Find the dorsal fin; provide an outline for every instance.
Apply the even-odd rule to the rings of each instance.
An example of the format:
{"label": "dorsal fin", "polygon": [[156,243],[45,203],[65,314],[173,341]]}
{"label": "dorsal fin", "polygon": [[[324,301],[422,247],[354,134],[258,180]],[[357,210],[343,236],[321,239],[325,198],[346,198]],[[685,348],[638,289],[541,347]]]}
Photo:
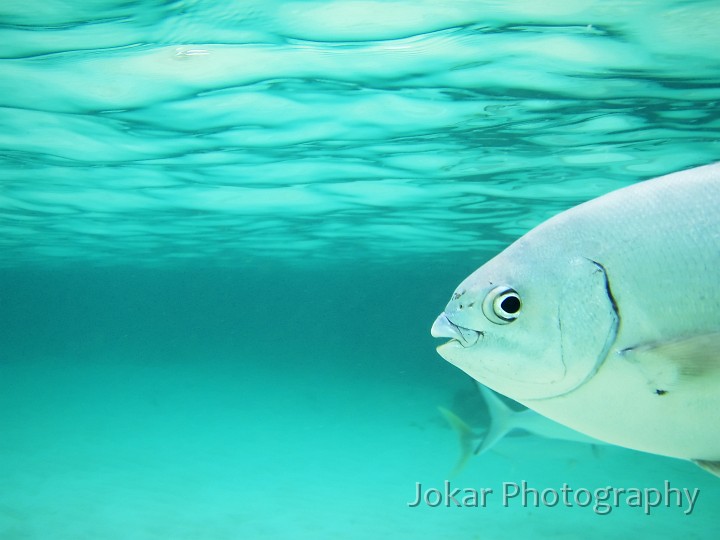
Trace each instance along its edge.
{"label": "dorsal fin", "polygon": [[478,389],[482,394],[487,406],[489,414],[489,424],[487,432],[480,443],[476,448],[474,452],[476,455],[480,455],[490,449],[500,440],[512,430],[517,427],[514,418],[518,414],[505,404],[497,394],[482,384],[477,383]]}

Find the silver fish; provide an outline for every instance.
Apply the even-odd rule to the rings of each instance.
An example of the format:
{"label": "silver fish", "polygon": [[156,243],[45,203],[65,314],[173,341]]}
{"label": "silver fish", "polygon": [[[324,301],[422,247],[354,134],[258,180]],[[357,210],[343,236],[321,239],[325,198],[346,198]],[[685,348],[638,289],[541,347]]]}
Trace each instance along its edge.
{"label": "silver fish", "polygon": [[451,476],[457,475],[464,467],[471,456],[483,454],[492,448],[502,439],[509,434],[518,431],[545,438],[595,445],[605,443],[576,431],[543,416],[530,409],[514,410],[509,406],[494,392],[484,385],[477,383],[478,389],[482,395],[487,407],[489,415],[489,423],[486,430],[478,430],[473,428],[452,411],[443,407],[439,407],[439,411],[457,434],[459,439],[461,454]]}
{"label": "silver fish", "polygon": [[452,338],[437,349],[441,356],[485,385],[566,426],[608,443],[662,455],[692,460],[715,474],[720,474],[720,163],[675,173],[629,186],[565,211],[533,229],[464,280],[432,327],[432,336]]}

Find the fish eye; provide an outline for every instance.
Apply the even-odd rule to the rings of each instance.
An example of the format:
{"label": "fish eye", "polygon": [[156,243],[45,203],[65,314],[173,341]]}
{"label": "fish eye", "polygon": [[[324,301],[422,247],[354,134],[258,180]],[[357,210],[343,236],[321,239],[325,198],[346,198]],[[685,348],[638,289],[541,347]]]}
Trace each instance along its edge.
{"label": "fish eye", "polygon": [[499,286],[490,291],[483,302],[483,311],[486,317],[492,322],[499,324],[507,324],[515,320],[518,316],[521,310],[522,304],[519,294],[514,290],[506,286]]}

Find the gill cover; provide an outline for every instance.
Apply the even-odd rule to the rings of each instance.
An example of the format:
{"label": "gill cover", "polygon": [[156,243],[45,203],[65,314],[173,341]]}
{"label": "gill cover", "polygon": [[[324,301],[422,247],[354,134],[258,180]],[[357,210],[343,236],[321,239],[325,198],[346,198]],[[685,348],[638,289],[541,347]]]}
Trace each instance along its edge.
{"label": "gill cover", "polygon": [[579,273],[585,277],[574,283],[575,292],[580,295],[580,302],[575,302],[572,297],[564,297],[559,306],[559,317],[563,363],[566,371],[564,383],[556,386],[556,395],[567,393],[578,387],[594,374],[606,358],[616,338],[619,325],[619,313],[606,270],[600,263],[582,257],[572,261],[573,274]]}
{"label": "gill cover", "polygon": [[[479,333],[480,338],[471,346],[453,340],[437,349],[441,356],[482,383],[505,395],[519,401],[555,397],[569,392],[581,385],[593,375],[607,356],[617,334],[619,318],[608,275],[602,265],[584,257],[578,257],[538,279],[537,266],[515,265],[500,255],[466,279],[458,290],[472,291],[475,305],[483,306],[482,310],[468,309],[468,298],[454,296],[443,314],[462,330],[471,329]],[[515,269],[502,277],[498,274],[510,263]],[[481,283],[493,283],[497,285],[481,287]]]}

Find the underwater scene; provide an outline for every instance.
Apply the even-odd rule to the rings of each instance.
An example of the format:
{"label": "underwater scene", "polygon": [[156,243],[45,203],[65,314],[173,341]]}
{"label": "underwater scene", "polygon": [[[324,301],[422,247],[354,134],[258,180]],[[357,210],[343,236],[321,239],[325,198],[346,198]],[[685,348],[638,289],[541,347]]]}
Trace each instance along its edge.
{"label": "underwater scene", "polygon": [[[0,471],[0,540],[474,539],[720,539],[720,223],[720,166],[697,169],[720,161],[720,3],[712,0],[217,0],[5,0],[0,3]],[[627,189],[543,224],[553,216],[621,188]],[[570,263],[562,258],[577,245],[590,246]],[[494,257],[531,230],[513,254]],[[671,181],[640,182],[680,171]]]}

